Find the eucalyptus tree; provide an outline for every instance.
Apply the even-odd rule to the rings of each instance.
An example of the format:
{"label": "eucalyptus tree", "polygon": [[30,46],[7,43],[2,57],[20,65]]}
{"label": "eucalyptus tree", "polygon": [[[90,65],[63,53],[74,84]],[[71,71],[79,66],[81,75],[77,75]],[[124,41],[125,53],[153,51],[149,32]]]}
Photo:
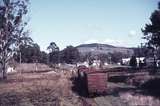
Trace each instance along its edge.
{"label": "eucalyptus tree", "polygon": [[158,9],[154,11],[151,15],[150,19],[150,23],[146,24],[144,28],[143,27],[142,31],[144,35],[144,39],[148,40],[147,41],[147,45],[149,49],[150,48],[152,50],[154,59],[154,68],[156,68],[156,61],[158,54],[158,50],[160,50],[160,1],[158,4]]}
{"label": "eucalyptus tree", "polygon": [[148,42],[147,41],[148,46],[153,48],[156,49],[160,48],[160,3],[159,1],[158,8],[158,9],[154,11],[151,15],[150,19],[150,23],[146,24],[144,28],[143,27],[142,31],[144,35],[144,40],[145,38]]}
{"label": "eucalyptus tree", "polygon": [[49,62],[55,64],[59,63],[60,62],[60,58],[59,54],[60,56],[59,52],[60,54],[59,48],[55,42],[51,42],[49,46],[48,45],[47,50],[49,50]]}
{"label": "eucalyptus tree", "polygon": [[49,46],[47,47],[47,51],[48,49],[50,53],[54,52],[59,51],[59,47],[57,46],[55,42],[51,42]]}
{"label": "eucalyptus tree", "polygon": [[80,54],[77,48],[72,46],[68,46],[63,50],[61,52],[62,57],[61,57],[64,62],[68,64],[73,64],[77,63],[80,59]]}
{"label": "eucalyptus tree", "polygon": [[14,54],[15,53],[19,50],[20,49],[18,49],[21,44],[26,43],[31,40],[28,36],[29,32],[26,28],[28,22],[27,17],[28,10],[29,0],[1,0],[0,3],[0,62],[2,69],[1,67],[2,78],[5,79],[7,78],[6,70],[8,65],[8,63],[12,58]]}

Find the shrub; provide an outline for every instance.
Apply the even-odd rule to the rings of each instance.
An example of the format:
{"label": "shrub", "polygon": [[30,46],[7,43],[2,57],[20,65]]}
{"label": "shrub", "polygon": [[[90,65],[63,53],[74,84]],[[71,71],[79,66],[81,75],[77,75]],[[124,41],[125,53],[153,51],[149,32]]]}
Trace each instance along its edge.
{"label": "shrub", "polygon": [[136,56],[132,56],[130,60],[130,65],[132,68],[136,68],[137,67],[137,63]]}

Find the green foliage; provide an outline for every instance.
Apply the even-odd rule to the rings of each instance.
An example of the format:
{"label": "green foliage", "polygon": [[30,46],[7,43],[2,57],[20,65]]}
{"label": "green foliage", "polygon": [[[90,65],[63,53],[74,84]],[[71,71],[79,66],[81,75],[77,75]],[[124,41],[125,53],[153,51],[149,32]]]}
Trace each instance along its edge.
{"label": "green foliage", "polygon": [[55,42],[51,42],[49,46],[47,47],[47,51],[48,49],[50,53],[49,54],[49,62],[55,64],[59,63],[60,61],[59,62],[60,54],[59,47],[57,46]]}
{"label": "green foliage", "polygon": [[43,51],[41,51],[40,56],[39,63],[43,63],[48,64],[49,62],[49,57],[47,53]]}
{"label": "green foliage", "polygon": [[100,62],[101,60],[101,64],[104,64],[105,62],[109,63],[109,58],[107,54],[100,54],[98,55]]}
{"label": "green foliage", "polygon": [[[144,39],[148,40],[147,41],[148,46],[155,49],[155,48],[159,48],[160,46],[160,7],[159,9],[158,7],[158,9],[153,12],[150,18],[150,21],[151,23],[145,25],[145,26],[142,30],[142,31],[144,34]],[[159,8],[160,6],[160,2],[159,4]]]}
{"label": "green foliage", "polygon": [[72,64],[78,62],[80,57],[80,53],[79,53],[78,49],[72,46],[67,46],[63,51],[62,50],[60,54],[61,62],[69,63],[67,64]]}
{"label": "green foliage", "polygon": [[20,59],[20,54],[21,52],[21,62],[24,63],[36,63],[34,62],[42,63],[46,63],[47,65],[48,61],[48,54],[43,51],[40,51],[40,49],[39,45],[35,43],[36,44],[28,45],[21,45],[20,47],[20,51],[17,55],[14,56],[15,59],[18,63]]}
{"label": "green foliage", "polygon": [[28,0],[2,0],[0,6],[0,62],[2,66],[2,70],[3,78],[6,78],[6,69],[8,65],[8,63],[15,53],[18,51],[19,47],[22,43],[26,43],[30,38],[28,36],[28,32],[25,28],[25,27],[27,24],[27,22],[23,19],[27,19],[25,17],[28,11]]}
{"label": "green foliage", "polygon": [[51,51],[49,52],[51,53],[59,51],[59,47],[57,46],[55,42],[51,42],[49,46],[48,45],[47,50]]}
{"label": "green foliage", "polygon": [[136,68],[137,67],[137,63],[136,56],[132,56],[130,60],[130,65],[132,68]]}
{"label": "green foliage", "polygon": [[55,64],[59,63],[60,61],[59,60],[60,56],[59,53],[61,52],[57,51],[55,51],[50,53],[49,54],[49,62]]}
{"label": "green foliage", "polygon": [[[150,24],[146,24],[144,28],[143,27],[142,31],[144,34],[144,39],[148,40],[147,41],[147,45],[150,50],[151,48],[153,55],[152,53],[152,57],[154,57],[154,64],[156,63],[157,56],[158,58],[159,56],[158,51],[160,48],[160,1],[158,4],[158,9],[153,12],[150,18],[150,22],[151,22]],[[154,66],[154,70],[156,73],[156,66],[155,64]]]}
{"label": "green foliage", "polygon": [[112,52],[114,53],[109,53],[108,56],[109,57],[111,58],[111,62],[114,63],[122,62],[121,61],[121,59],[126,56],[120,52]]}

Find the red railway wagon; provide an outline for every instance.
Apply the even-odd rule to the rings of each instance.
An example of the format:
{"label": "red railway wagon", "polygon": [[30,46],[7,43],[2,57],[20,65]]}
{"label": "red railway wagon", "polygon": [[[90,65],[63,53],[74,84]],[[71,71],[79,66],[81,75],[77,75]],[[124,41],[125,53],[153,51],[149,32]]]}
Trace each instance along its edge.
{"label": "red railway wagon", "polygon": [[82,65],[78,67],[78,74],[85,72],[86,73],[90,72],[97,71],[95,68],[91,67],[89,68],[83,65]]}
{"label": "red railway wagon", "polygon": [[87,84],[88,93],[91,94],[97,93],[98,94],[102,94],[107,92],[107,84],[108,76],[106,72],[107,71],[103,71],[99,70],[100,71],[95,71],[89,72],[86,74]]}
{"label": "red railway wagon", "polygon": [[91,94],[96,94],[94,93],[101,94],[102,94],[107,91],[107,82],[108,76],[107,71],[105,71],[98,69],[92,68],[94,67],[89,68],[82,66],[80,67],[78,67],[78,80],[81,87],[88,92],[89,96]]}
{"label": "red railway wagon", "polygon": [[78,73],[82,72],[89,71],[89,67],[88,69],[85,65],[82,65],[77,68],[78,69]]}

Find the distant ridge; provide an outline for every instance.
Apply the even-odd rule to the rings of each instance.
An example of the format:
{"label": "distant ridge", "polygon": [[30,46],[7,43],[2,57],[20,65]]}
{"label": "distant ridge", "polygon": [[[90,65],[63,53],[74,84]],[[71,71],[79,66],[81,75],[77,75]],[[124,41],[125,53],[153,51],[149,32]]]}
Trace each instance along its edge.
{"label": "distant ridge", "polygon": [[119,47],[107,44],[93,43],[89,44],[82,44],[78,46],[77,47],[77,48],[81,54],[85,54],[90,52],[94,54],[105,54],[117,52],[120,52],[124,54],[133,55],[133,48],[121,47]]}
{"label": "distant ridge", "polygon": [[77,48],[82,47],[93,47],[102,46],[105,47],[103,46],[107,47],[116,48],[116,47],[108,44],[104,44],[96,43],[93,43],[89,44],[82,44],[76,47],[79,47]]}

